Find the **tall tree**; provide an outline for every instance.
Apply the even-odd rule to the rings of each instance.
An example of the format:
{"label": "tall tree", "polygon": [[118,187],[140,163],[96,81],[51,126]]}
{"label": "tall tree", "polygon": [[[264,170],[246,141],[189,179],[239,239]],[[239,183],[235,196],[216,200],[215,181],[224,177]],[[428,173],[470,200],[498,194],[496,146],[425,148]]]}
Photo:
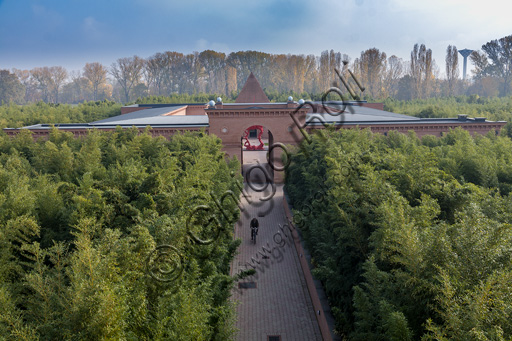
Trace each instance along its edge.
{"label": "tall tree", "polygon": [[224,66],[225,72],[225,91],[226,95],[230,95],[235,94],[238,88],[237,74],[237,70],[236,68],[229,65]]}
{"label": "tall tree", "polygon": [[397,83],[396,98],[400,100],[410,100],[414,98],[415,94],[415,80],[408,74],[406,74],[406,75],[400,78]]}
{"label": "tall tree", "polygon": [[91,99],[92,89],[92,85],[91,81],[83,76],[80,71],[72,71],[70,74],[71,82],[65,85],[64,88],[65,88],[64,92],[67,92],[68,102],[75,103],[86,101]]}
{"label": "tall tree", "polygon": [[51,90],[52,84],[51,75],[50,71],[48,67],[36,67],[30,71],[31,76],[36,82],[38,87],[41,92],[43,101],[48,103],[51,99]]}
{"label": "tall tree", "polygon": [[[315,89],[318,72],[315,55],[307,55],[305,58],[306,68],[306,72],[304,78],[304,91],[314,92],[325,91],[324,89],[320,90]],[[343,55],[341,60],[346,60],[345,57],[348,58],[348,55]]]}
{"label": "tall tree", "polygon": [[182,72],[183,59],[185,58],[184,54],[176,52],[167,51],[159,55],[159,64],[161,68],[162,72],[163,82],[166,90],[166,94],[170,94],[178,92],[179,88],[180,76]]}
{"label": "tall tree", "polygon": [[337,52],[324,50],[321,54],[318,60],[319,65],[318,66],[319,70],[318,79],[318,83],[320,87],[320,91],[327,91],[333,84],[333,82],[337,81],[337,76],[334,70],[336,68],[339,70],[341,67],[341,53]]}
{"label": "tall tree", "polygon": [[387,65],[386,60],[387,57],[385,52],[381,52],[376,48],[372,48],[362,52],[360,58],[356,58],[354,62],[358,75],[361,77],[360,82],[364,83],[368,94],[374,97],[380,97],[382,93],[382,85]]}
{"label": "tall tree", "polygon": [[60,66],[46,67],[36,67],[30,71],[32,77],[38,84],[39,89],[42,91],[42,97],[45,102],[49,102],[53,101],[57,103],[59,99],[58,97],[60,88],[64,83],[68,75],[66,69]]}
{"label": "tall tree", "polygon": [[455,46],[450,45],[447,47],[445,60],[446,62],[446,73],[448,85],[448,92],[449,96],[454,95],[454,91],[459,74],[458,57],[458,52]]}
{"label": "tall tree", "polygon": [[397,96],[398,90],[398,83],[400,79],[404,73],[404,63],[402,59],[394,55],[388,58],[387,65],[385,80],[385,87],[387,91],[387,94],[393,97]]}
{"label": "tall tree", "polygon": [[59,103],[59,92],[61,87],[64,83],[68,76],[66,69],[61,66],[55,66],[50,68],[51,82],[51,88],[54,94],[55,103]]}
{"label": "tall tree", "polygon": [[426,49],[425,51],[424,64],[424,87],[423,87],[425,95],[427,98],[431,95],[433,88],[434,74],[435,62],[432,57],[432,50],[430,49]]}
{"label": "tall tree", "polygon": [[142,70],[144,63],[143,59],[137,56],[126,58],[122,58],[118,59],[115,63],[113,63],[110,69],[110,72],[117,81],[122,88],[124,93],[124,98],[125,102],[129,102],[131,97],[130,98],[130,93],[132,90],[140,81]]}
{"label": "tall tree", "polygon": [[183,55],[179,53],[167,51],[163,53],[157,53],[146,60],[144,68],[144,77],[149,88],[153,87],[157,95],[169,94],[172,93],[172,83],[173,67],[179,63],[179,61]]}
{"label": "tall tree", "polygon": [[476,78],[483,77],[481,76],[486,76],[486,72],[488,71],[488,66],[489,64],[487,56],[482,51],[476,50],[478,51],[474,51],[470,54],[470,58],[473,63],[475,67],[475,69],[471,72],[473,72]]}
{"label": "tall tree", "polygon": [[421,93],[421,81],[422,73],[420,57],[419,45],[415,44],[411,53],[410,68],[409,67],[410,72],[410,76],[412,81],[414,85],[413,97],[418,97]]}
{"label": "tall tree", "polygon": [[7,70],[0,70],[0,105],[3,103],[9,103],[13,102],[18,104],[23,102],[24,98],[24,87],[21,83],[16,75],[12,73]]}
{"label": "tall tree", "polygon": [[97,62],[91,63],[86,63],[83,70],[83,76],[91,82],[93,91],[93,99],[94,101],[98,100],[98,90],[100,86],[106,84],[106,78],[107,70],[102,64]]}
{"label": "tall tree", "polygon": [[271,54],[255,51],[241,51],[230,53],[226,60],[227,64],[237,70],[237,83],[239,87],[243,85],[251,72],[257,77],[263,87],[268,86],[270,77],[269,66],[271,59]]}
{"label": "tall tree", "polygon": [[223,53],[210,50],[205,50],[199,54],[198,58],[200,63],[204,69],[205,74],[207,78],[206,87],[206,93],[217,93],[224,92],[225,88],[225,78],[221,71],[226,64],[226,55]]}
{"label": "tall tree", "polygon": [[414,94],[416,98],[420,98],[429,97],[432,87],[434,62],[432,58],[432,53],[431,49],[427,49],[424,44],[419,45],[415,44],[412,53],[411,51],[410,72],[410,76],[412,77],[414,84]]}
{"label": "tall tree", "polygon": [[23,70],[12,68],[12,73],[16,74],[19,80],[24,87],[25,91],[24,98],[25,102],[36,101],[38,93],[37,90],[37,85],[34,80],[31,76],[30,70]]}
{"label": "tall tree", "polygon": [[293,71],[290,70],[290,66],[289,59],[290,55],[280,54],[276,54],[271,56],[270,71],[269,79],[270,85],[269,87],[279,92],[285,91],[286,85],[289,84],[289,78],[293,76]]}
{"label": "tall tree", "polygon": [[177,70],[179,72],[176,78],[176,81],[178,85],[178,93],[193,93],[205,90],[203,84],[205,74],[204,69],[199,61],[199,55],[196,51],[195,53],[185,55],[182,59]]}
{"label": "tall tree", "polygon": [[482,46],[482,48],[486,53],[491,62],[487,67],[488,73],[501,78],[503,86],[502,89],[502,95],[507,96],[511,93],[512,73],[512,35],[491,41]]}
{"label": "tall tree", "polygon": [[154,68],[156,67],[155,60],[150,57],[144,60],[144,66],[142,70],[142,76],[146,85],[148,90],[148,94],[154,94],[154,90],[156,89],[156,81],[158,77],[158,70]]}
{"label": "tall tree", "polygon": [[474,81],[468,89],[473,93],[477,93],[481,96],[488,97],[494,97],[500,95],[500,88],[503,88],[499,78],[493,75],[489,66],[489,61],[486,54],[480,50],[476,50],[470,54],[470,58],[475,68],[472,71],[474,77]]}

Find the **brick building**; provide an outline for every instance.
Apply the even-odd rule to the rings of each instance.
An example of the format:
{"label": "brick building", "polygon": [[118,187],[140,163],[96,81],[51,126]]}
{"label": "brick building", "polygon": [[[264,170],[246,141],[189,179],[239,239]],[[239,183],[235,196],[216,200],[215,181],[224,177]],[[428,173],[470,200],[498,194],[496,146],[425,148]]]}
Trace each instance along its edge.
{"label": "brick building", "polygon": [[214,134],[222,139],[225,152],[230,156],[236,155],[242,160],[243,154],[244,131],[253,126],[262,126],[264,130],[263,137],[266,142],[265,150],[274,143],[291,144],[295,145],[304,138],[298,126],[303,126],[308,131],[325,128],[320,120],[338,128],[368,128],[375,132],[386,134],[390,131],[397,131],[405,133],[412,130],[420,137],[427,135],[441,136],[450,130],[459,127],[473,133],[486,134],[491,130],[497,134],[506,123],[502,121],[495,122],[480,118],[470,118],[462,114],[455,118],[444,118],[434,119],[420,118],[384,111],[381,103],[352,102],[343,104],[344,113],[328,114],[326,110],[333,112],[343,106],[341,102],[328,103],[323,106],[320,101],[301,106],[303,100],[296,102],[291,98],[285,103],[270,103],[255,76],[251,73],[235,103],[225,103],[219,98],[206,104],[199,103],[181,104],[141,104],[123,107],[121,111],[121,115],[94,122],[81,124],[40,124],[19,128],[7,128],[3,130],[9,135],[14,135],[23,129],[30,130],[35,138],[45,138],[53,126],[63,131],[71,132],[77,136],[85,136],[90,129],[113,130],[117,127],[127,128],[134,127],[143,130],[150,126],[153,135],[167,137],[179,131],[199,131],[203,129],[210,134]]}

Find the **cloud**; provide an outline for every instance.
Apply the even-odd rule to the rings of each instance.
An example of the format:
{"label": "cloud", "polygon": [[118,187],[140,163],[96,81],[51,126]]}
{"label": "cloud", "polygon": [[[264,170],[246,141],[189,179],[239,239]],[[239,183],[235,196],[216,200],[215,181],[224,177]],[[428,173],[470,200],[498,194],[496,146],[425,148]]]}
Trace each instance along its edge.
{"label": "cloud", "polygon": [[55,11],[47,8],[41,5],[34,4],[31,7],[34,18],[34,21],[31,26],[36,26],[40,31],[41,29],[45,32],[49,32],[57,30],[64,22],[62,15]]}
{"label": "cloud", "polygon": [[102,29],[103,25],[97,21],[94,17],[90,16],[85,18],[84,19],[82,23],[82,31],[86,39],[90,40],[95,41],[99,40],[104,37],[104,33],[102,33],[106,30]]}
{"label": "cloud", "polygon": [[432,50],[438,65],[443,69],[446,46],[454,45],[461,49],[466,47],[476,49],[490,40],[499,38],[510,34],[510,21],[509,14],[512,10],[512,3],[495,0],[488,0],[484,6],[481,2],[466,0],[433,0],[429,1],[391,0],[319,0],[302,26],[297,27],[299,35],[316,54],[325,49],[333,49],[348,54],[353,58],[357,58],[361,51],[374,47],[386,52],[389,56],[393,54],[407,60],[415,43],[423,43]]}
{"label": "cloud", "polygon": [[65,57],[63,52],[92,59],[113,58],[136,54],[146,56],[169,49],[185,53],[210,49],[226,53],[243,50],[254,50],[273,53],[319,54],[324,50],[333,50],[349,54],[352,60],[358,57],[363,50],[374,47],[407,60],[415,43],[423,43],[432,50],[439,66],[443,69],[446,45],[454,45],[458,48],[480,49],[486,42],[511,34],[509,14],[512,10],[512,3],[498,0],[487,0],[485,4],[472,0],[434,0],[428,1],[390,0],[264,0],[247,2],[236,0],[220,0],[213,2],[198,0],[175,1],[163,0],[90,0],[86,2],[63,0],[44,1],[40,0],[0,0],[0,44],[11,47],[0,51],[0,59],[5,61],[8,54],[14,61],[31,58],[39,64],[43,55],[61,60]]}
{"label": "cloud", "polygon": [[231,51],[228,46],[228,45],[224,43],[214,42],[210,42],[203,38],[197,40],[195,45],[195,49],[199,52],[206,50],[213,50],[219,52],[230,53]]}
{"label": "cloud", "polygon": [[207,50],[208,48],[208,44],[207,40],[200,38],[202,39],[197,40],[196,43],[196,47],[198,50],[199,51]]}

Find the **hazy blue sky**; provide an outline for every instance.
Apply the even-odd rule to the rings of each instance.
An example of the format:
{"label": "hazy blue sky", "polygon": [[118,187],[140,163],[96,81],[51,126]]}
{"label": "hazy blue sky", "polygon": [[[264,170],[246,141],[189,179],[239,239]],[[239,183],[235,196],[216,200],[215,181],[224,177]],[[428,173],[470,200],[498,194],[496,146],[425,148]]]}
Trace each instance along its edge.
{"label": "hazy blue sky", "polygon": [[394,54],[408,61],[414,43],[423,43],[432,50],[438,66],[443,72],[446,46],[450,44],[463,48],[480,49],[485,42],[512,34],[512,2],[508,0],[496,1],[432,0],[426,1],[404,0],[319,0],[315,1],[229,0],[206,1],[200,0],[24,0],[0,0],[0,68],[26,68],[61,65],[71,70],[81,69],[86,62],[98,61],[108,66],[118,58],[136,55],[145,57],[168,50],[186,53],[211,49],[227,53],[242,50],[254,50],[272,53],[318,54],[327,48],[346,53],[353,59],[367,48],[376,47],[390,56]]}

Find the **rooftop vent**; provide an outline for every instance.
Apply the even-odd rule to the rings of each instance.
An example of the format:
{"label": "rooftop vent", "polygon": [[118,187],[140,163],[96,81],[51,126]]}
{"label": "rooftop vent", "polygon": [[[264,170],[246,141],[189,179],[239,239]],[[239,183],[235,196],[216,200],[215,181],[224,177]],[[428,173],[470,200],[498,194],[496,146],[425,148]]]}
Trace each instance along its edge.
{"label": "rooftop vent", "polygon": [[466,121],[467,119],[467,115],[463,114],[458,114],[458,120],[461,121]]}
{"label": "rooftop vent", "polygon": [[475,117],[475,121],[478,122],[484,122],[486,121],[486,117]]}

